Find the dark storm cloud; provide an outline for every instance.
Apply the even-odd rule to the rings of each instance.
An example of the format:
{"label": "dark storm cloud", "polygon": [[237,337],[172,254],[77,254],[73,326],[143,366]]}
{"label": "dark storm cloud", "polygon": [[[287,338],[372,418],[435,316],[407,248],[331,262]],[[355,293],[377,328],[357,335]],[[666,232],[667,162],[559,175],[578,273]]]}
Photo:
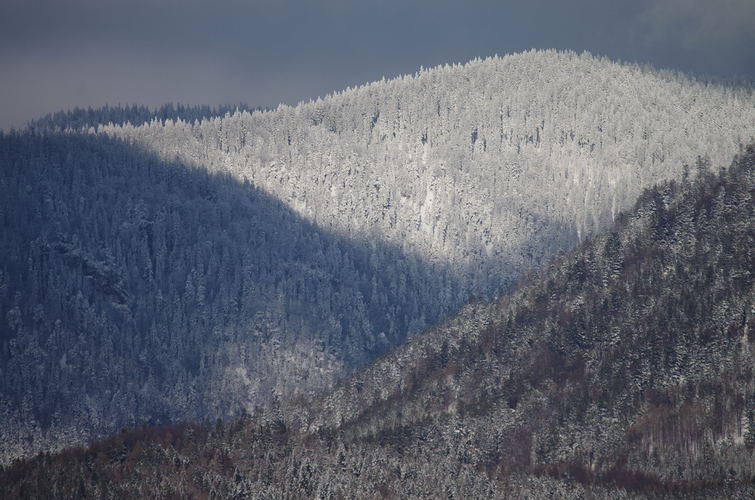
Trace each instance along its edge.
{"label": "dark storm cloud", "polygon": [[243,101],[252,105],[274,106],[281,102],[292,104],[374,80],[416,72],[419,68],[539,48],[567,49],[694,72],[755,77],[755,3],[751,0],[661,0],[629,2],[539,0],[520,2],[483,0],[451,1],[415,1],[269,0],[241,1],[171,0],[114,2],[86,0],[27,1],[9,0],[0,9],[0,128],[23,125],[27,120],[65,107],[135,103],[157,106],[167,101],[211,105]]}

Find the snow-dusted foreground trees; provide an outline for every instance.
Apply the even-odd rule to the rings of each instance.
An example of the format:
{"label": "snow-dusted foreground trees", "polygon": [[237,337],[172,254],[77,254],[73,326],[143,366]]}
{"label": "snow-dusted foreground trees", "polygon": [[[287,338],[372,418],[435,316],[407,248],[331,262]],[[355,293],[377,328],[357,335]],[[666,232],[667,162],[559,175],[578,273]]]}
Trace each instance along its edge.
{"label": "snow-dusted foreground trees", "polygon": [[83,440],[138,423],[215,418],[322,388],[455,309],[472,294],[494,295],[524,272],[608,225],[646,187],[663,179],[678,178],[702,156],[724,165],[755,133],[755,99],[752,90],[570,53],[535,52],[431,70],[346,91],[317,101],[267,112],[240,112],[202,121],[162,120],[123,125],[94,124],[76,130],[41,127],[0,136],[0,201],[3,219],[0,261],[0,385],[0,418],[3,458]]}

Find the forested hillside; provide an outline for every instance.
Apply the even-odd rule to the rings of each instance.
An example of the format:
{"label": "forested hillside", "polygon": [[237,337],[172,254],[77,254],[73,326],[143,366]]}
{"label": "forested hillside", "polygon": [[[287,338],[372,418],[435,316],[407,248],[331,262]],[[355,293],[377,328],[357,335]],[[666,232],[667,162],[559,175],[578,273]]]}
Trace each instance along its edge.
{"label": "forested hillside", "polygon": [[443,319],[472,295],[492,298],[530,268],[536,268],[604,228],[646,188],[663,179],[681,179],[697,160],[724,165],[755,133],[755,98],[752,89],[570,53],[549,50],[423,70],[416,75],[372,83],[312,102],[265,112],[244,109],[213,117],[213,110],[115,108],[52,116],[0,137],[0,317],[0,460],[87,440],[139,424],[225,418],[261,404],[269,410],[293,397],[327,387],[431,323]]}
{"label": "forested hillside", "polygon": [[51,132],[69,129],[78,130],[92,127],[96,128],[101,125],[111,125],[122,126],[128,124],[135,126],[140,126],[155,120],[159,120],[163,122],[167,120],[174,121],[179,120],[192,123],[196,121],[208,120],[238,111],[262,111],[262,108],[252,108],[245,104],[220,106],[216,109],[206,105],[198,106],[186,106],[179,104],[168,103],[152,111],[146,106],[135,105],[111,107],[107,105],[102,108],[92,109],[77,108],[73,110],[51,113],[40,119],[30,121],[28,129]]}
{"label": "forested hillside", "polygon": [[755,328],[755,142],[728,167],[712,170],[707,162],[697,164],[698,175],[645,190],[631,211],[619,214],[613,227],[566,255],[552,260],[545,270],[528,274],[509,294],[490,302],[472,301],[443,323],[429,328],[314,399],[298,398],[277,413],[242,415],[234,421],[125,430],[90,447],[45,454],[0,471],[5,498],[26,498],[102,496],[260,498],[751,498],[755,463]]}
{"label": "forested hillside", "polygon": [[[323,387],[401,339],[420,306],[439,313],[418,277],[431,274],[426,266],[379,242],[366,249],[304,221],[273,196],[227,176],[162,162],[110,138],[76,134],[47,137],[27,134],[6,138],[3,195],[3,266],[0,278],[3,308],[2,430],[4,453],[18,453],[29,446],[42,448],[61,440],[72,445],[138,422],[161,423],[224,416],[282,397]],[[384,325],[386,314],[374,293],[376,280],[390,278],[396,286],[389,306],[397,326],[372,333],[371,325]],[[373,250],[391,265],[374,266]],[[454,279],[450,273],[436,269],[438,279]]]}
{"label": "forested hillside", "polygon": [[521,271],[538,266],[559,250],[567,251],[586,237],[609,226],[618,211],[628,208],[643,189],[663,180],[680,177],[684,167],[705,156],[714,164],[725,163],[755,135],[755,95],[752,88],[700,80],[676,73],[616,63],[587,54],[536,52],[469,62],[462,66],[444,66],[388,81],[376,82],[294,107],[282,106],[268,113],[237,113],[198,124],[184,121],[155,122],[141,127],[103,127],[102,132],[140,145],[167,160],[229,173],[269,192],[318,226],[366,243],[379,239],[392,243],[430,263],[451,264],[463,283],[458,291],[436,290],[457,306],[472,293],[492,293],[516,280]]}

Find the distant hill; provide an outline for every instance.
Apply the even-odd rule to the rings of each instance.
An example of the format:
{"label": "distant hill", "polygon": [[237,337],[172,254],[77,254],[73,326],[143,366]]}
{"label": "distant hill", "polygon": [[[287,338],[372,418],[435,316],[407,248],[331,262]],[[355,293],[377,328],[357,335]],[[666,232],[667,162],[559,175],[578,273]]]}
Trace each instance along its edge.
{"label": "distant hill", "polygon": [[521,280],[511,292],[491,302],[475,300],[444,321],[389,352],[314,399],[302,398],[267,413],[243,414],[234,421],[126,430],[88,448],[41,455],[0,472],[5,498],[101,496],[256,498],[591,498],[748,498],[752,495],[755,440],[755,276],[755,142],[726,169],[700,162],[696,178],[668,182],[644,191],[632,209],[619,215],[611,228]]}
{"label": "distant hill", "polygon": [[263,111],[261,107],[253,108],[244,104],[220,106],[215,108],[206,105],[200,106],[186,106],[179,104],[168,103],[152,111],[147,106],[117,106],[111,107],[107,105],[101,108],[91,109],[76,108],[72,110],[51,113],[44,117],[30,122],[27,128],[34,131],[50,133],[61,130],[70,129],[78,130],[98,127],[102,125],[111,125],[122,126],[128,124],[139,126],[154,120],[164,121],[169,120],[173,121],[180,120],[191,123],[223,116],[240,111]]}
{"label": "distant hill", "polygon": [[320,391],[451,313],[473,296],[493,299],[526,274],[605,229],[647,188],[668,179],[696,178],[695,163],[726,164],[755,134],[755,96],[752,89],[570,53],[546,51],[473,61],[465,65],[440,67],[334,94],[318,101],[267,111],[240,110],[209,117],[203,110],[166,107],[143,121],[141,108],[110,108],[48,117],[23,130],[0,135],[0,402],[0,461],[85,442],[128,427],[229,417]]}

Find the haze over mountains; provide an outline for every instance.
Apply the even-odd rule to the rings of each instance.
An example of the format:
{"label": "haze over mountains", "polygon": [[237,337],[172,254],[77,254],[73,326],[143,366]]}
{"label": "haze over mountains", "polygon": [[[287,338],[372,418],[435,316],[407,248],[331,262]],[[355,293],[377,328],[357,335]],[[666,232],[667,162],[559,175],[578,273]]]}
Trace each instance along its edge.
{"label": "haze over mountains", "polygon": [[126,427],[231,416],[326,387],[455,310],[472,294],[492,297],[527,272],[611,225],[618,213],[632,205],[642,190],[666,179],[681,179],[700,158],[713,165],[726,165],[755,134],[755,97],[751,89],[571,53],[535,52],[420,71],[417,75],[378,82],[298,106],[263,112],[241,111],[199,121],[155,120],[142,124],[95,124],[75,130],[42,121],[37,128],[1,135],[2,251],[0,265],[1,361],[0,430],[4,460],[49,448],[81,443]]}

